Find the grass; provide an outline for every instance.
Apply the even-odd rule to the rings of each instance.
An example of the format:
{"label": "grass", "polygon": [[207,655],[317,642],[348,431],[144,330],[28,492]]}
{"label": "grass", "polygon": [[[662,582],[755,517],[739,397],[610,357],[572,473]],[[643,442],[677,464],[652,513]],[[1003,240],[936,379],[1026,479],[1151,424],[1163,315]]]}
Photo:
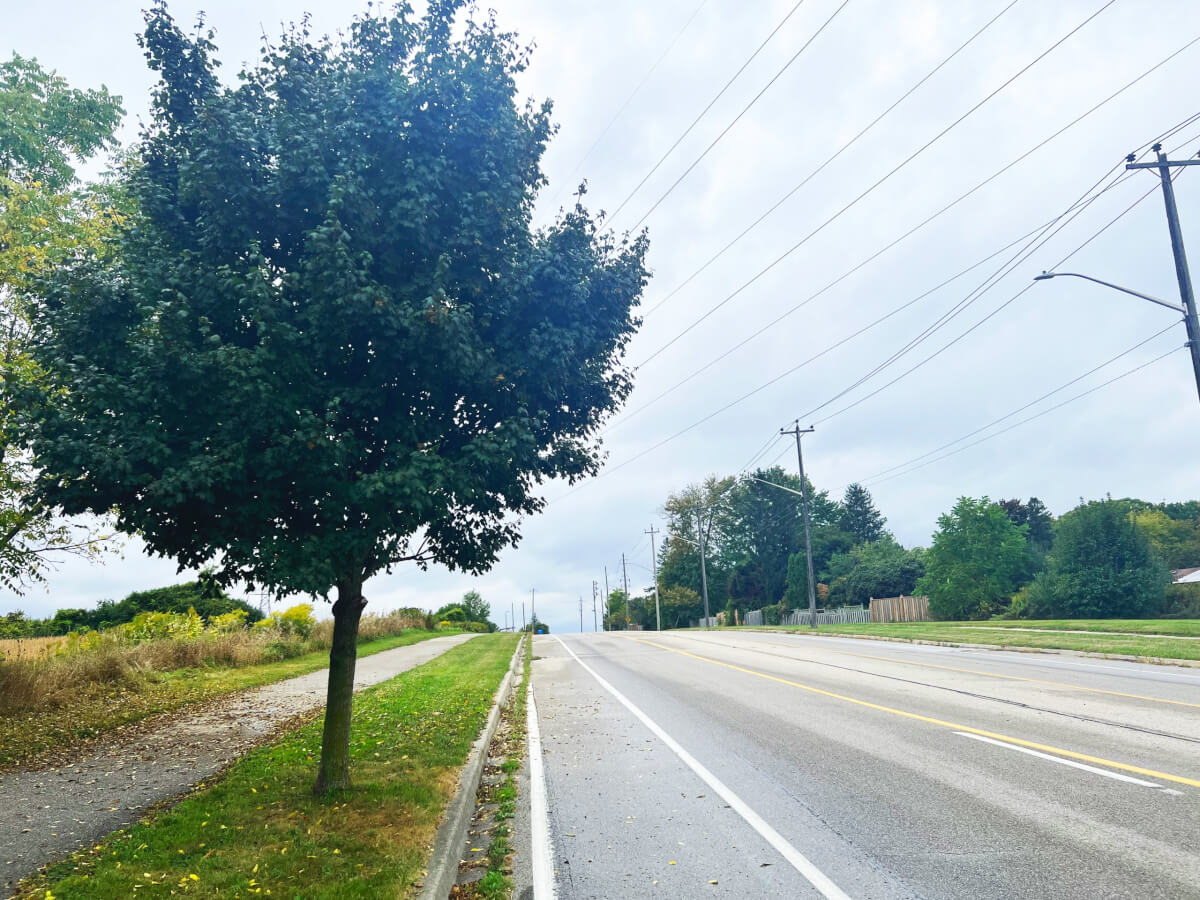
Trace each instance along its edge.
{"label": "grass", "polygon": [[[1129,633],[1121,633],[1098,627],[1082,629],[1094,633],[1082,634],[1059,633],[1041,630],[1059,626],[1062,622],[1033,621],[1022,623],[934,622],[926,623],[821,625],[818,632],[986,645],[1070,650],[1127,655],[1166,660],[1200,660],[1200,641],[1183,640]],[[750,630],[775,630],[805,633],[811,630],[806,626],[774,626],[767,629],[750,628]],[[1075,625],[1090,621],[1094,626],[1104,624],[1096,620],[1072,621]],[[1170,623],[1178,627],[1189,623],[1176,620]],[[1111,620],[1112,624],[1126,624],[1121,620]],[[1014,626],[1033,630],[1016,631]]]}
{"label": "grass", "polygon": [[[328,651],[319,649],[290,659],[246,667],[197,667],[181,669],[131,681],[77,681],[70,685],[71,701],[54,709],[52,714],[37,706],[0,715],[0,772],[49,754],[59,758],[85,741],[123,725],[233,691],[255,687],[316,671],[328,666]],[[361,657],[451,633],[413,630],[362,642],[357,650]]]}
{"label": "grass", "polygon": [[1064,619],[1060,620],[998,620],[975,624],[984,627],[1030,629],[1056,629],[1078,631],[1116,633],[1129,633],[1149,635],[1169,635],[1189,637],[1200,637],[1200,619]]}
{"label": "grass", "polygon": [[500,767],[505,779],[491,794],[490,799],[497,804],[492,819],[496,824],[492,831],[492,839],[487,850],[488,872],[477,882],[460,885],[453,896],[459,900],[506,900],[512,895],[513,884],[509,876],[512,871],[511,858],[512,854],[510,822],[515,815],[518,790],[516,776],[524,760],[526,728],[525,724],[526,694],[531,674],[532,640],[526,643],[523,664],[523,677],[518,687],[514,690],[504,711],[508,724],[504,744],[505,759]]}
{"label": "grass", "polygon": [[456,776],[487,717],[495,691],[509,665],[518,636],[502,634],[483,635],[356,697],[351,747],[353,788],[321,800],[312,796],[322,723],[319,719],[238,761],[220,782],[193,795],[147,822],[118,833],[22,884],[17,897],[97,900],[181,896],[217,898],[275,897],[348,898],[403,897],[421,880],[438,821],[456,786]]}
{"label": "grass", "polygon": [[26,660],[43,658],[53,654],[68,640],[62,636],[51,636],[49,637],[37,637],[0,639],[0,660]]}

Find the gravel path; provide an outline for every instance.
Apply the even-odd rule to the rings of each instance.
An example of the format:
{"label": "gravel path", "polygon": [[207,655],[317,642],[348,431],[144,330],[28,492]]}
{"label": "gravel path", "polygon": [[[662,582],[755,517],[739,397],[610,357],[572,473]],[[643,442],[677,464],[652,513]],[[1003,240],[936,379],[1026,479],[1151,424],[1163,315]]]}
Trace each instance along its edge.
{"label": "gravel path", "polygon": [[[93,749],[91,755],[68,765],[33,771],[17,771],[0,778],[0,870],[7,894],[20,879],[47,863],[139,819],[147,807],[179,795],[192,786],[215,773],[277,731],[287,720],[320,707],[325,701],[327,669],[224,697],[178,713],[168,714],[152,727],[127,734],[117,731],[108,745]],[[356,662],[355,690],[382,682],[428,661],[474,636],[469,634],[435,638],[371,655]]]}

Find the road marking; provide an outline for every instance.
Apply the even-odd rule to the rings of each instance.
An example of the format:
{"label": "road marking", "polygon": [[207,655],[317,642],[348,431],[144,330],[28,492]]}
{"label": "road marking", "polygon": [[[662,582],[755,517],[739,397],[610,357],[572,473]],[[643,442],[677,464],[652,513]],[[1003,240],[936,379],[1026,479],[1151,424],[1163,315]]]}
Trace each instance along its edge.
{"label": "road marking", "polygon": [[533,896],[534,900],[551,900],[555,896],[552,843],[549,822],[545,776],[537,711],[532,682],[528,689],[527,716],[527,732],[529,751],[531,821],[531,859]]}
{"label": "road marking", "polygon": [[980,735],[956,730],[957,735],[1030,755],[1120,781],[1157,789],[1162,789],[1161,785],[1103,769],[1037,751]]}
{"label": "road marking", "polygon": [[1200,788],[1200,780],[1188,778],[1072,751],[918,714],[836,693],[794,681],[642,639],[633,639],[641,643],[764,679],[787,685],[812,693],[898,716],[958,731],[979,735],[1012,744],[1082,761]]}
{"label": "road marking", "polygon": [[[895,663],[990,677],[1067,688],[1075,690],[1200,709],[1200,703],[1188,702],[1102,689],[1091,688],[1072,684],[1026,677],[1001,674],[987,671],[956,667],[853,652],[822,647],[827,652],[857,658]],[[802,649],[793,644],[764,641],[756,642],[776,647],[792,649]],[[689,635],[690,639],[704,641]]]}
{"label": "road marking", "polygon": [[703,781],[752,827],[765,840],[773,847],[827,900],[850,900],[849,896],[771,826],[735,793],[611,684],[580,659],[560,637],[553,635],[556,639],[577,663],[670,749]]}

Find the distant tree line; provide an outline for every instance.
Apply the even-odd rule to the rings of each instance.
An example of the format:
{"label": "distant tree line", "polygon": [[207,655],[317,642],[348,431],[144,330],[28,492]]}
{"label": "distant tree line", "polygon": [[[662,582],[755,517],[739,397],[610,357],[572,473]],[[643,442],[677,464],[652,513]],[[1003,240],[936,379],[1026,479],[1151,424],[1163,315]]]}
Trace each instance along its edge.
{"label": "distant tree line", "polygon": [[262,612],[256,607],[236,598],[230,597],[220,586],[205,577],[191,582],[131,593],[119,601],[101,600],[94,609],[70,608],[58,610],[54,616],[44,619],[27,618],[22,611],[10,612],[0,618],[0,638],[15,638],[49,636],[107,628],[129,622],[142,612],[185,613],[191,608],[207,622],[214,617],[238,610],[245,612],[247,622],[252,623],[264,618]]}
{"label": "distant tree line", "polygon": [[[962,498],[940,519],[930,547],[904,548],[886,528],[886,520],[863,485],[850,484],[839,501],[809,482],[810,520],[817,602],[822,607],[865,604],[873,598],[916,594],[927,595],[935,618],[951,620],[1009,617],[1131,617],[1196,615],[1199,591],[1171,585],[1170,570],[1200,564],[1200,501],[1155,504],[1135,499],[1086,501],[1056,520],[1041,500]],[[768,623],[809,603],[799,479],[776,466],[738,476],[712,477],[669,495],[664,506],[667,523],[658,558],[662,628],[682,627],[703,615],[699,546],[703,538],[710,613],[726,612],[731,619],[762,608]],[[605,612],[606,628],[656,627],[653,585],[636,592],[612,591]]]}

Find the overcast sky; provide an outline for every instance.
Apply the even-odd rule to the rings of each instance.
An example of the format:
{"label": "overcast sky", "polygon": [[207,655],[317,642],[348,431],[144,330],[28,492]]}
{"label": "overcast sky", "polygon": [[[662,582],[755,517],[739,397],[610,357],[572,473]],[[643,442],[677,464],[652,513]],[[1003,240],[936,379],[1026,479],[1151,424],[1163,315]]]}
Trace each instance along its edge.
{"label": "overcast sky", "polygon": [[[839,496],[850,481],[865,481],[896,536],[906,545],[927,544],[937,519],[960,496],[1041,497],[1056,515],[1106,493],[1157,500],[1200,497],[1200,411],[1182,326],[1168,310],[1078,279],[1029,283],[1116,220],[1062,266],[1174,301],[1179,297],[1157,176],[1136,172],[1082,208],[1075,205],[1123,176],[1123,157],[1197,114],[1198,42],[1080,121],[1072,122],[1200,35],[1200,5],[1191,0],[969,0],[773,0],[522,0],[496,3],[500,22],[537,46],[521,90],[554,101],[559,131],[543,162],[550,181],[538,213],[545,223],[584,178],[591,208],[615,210],[778,25],[770,41],[612,220],[614,229],[649,228],[653,277],[644,300],[648,314],[628,358],[639,366],[636,391],[604,437],[609,459],[604,475],[576,490],[551,484],[545,513],[524,523],[524,539],[484,578],[410,568],[368,582],[369,608],[435,607],[475,587],[500,623],[537,589],[537,612],[557,630],[579,629],[578,596],[585,595],[585,629],[592,629],[591,581],[619,586],[622,552],[633,588],[650,584],[649,526],[659,527],[666,493],[711,474],[735,474],[795,418],[817,430],[805,439],[806,469],[817,486]],[[134,40],[140,21],[139,2],[4,1],[0,49],[34,56],[78,86],[106,85],[125,99],[127,142],[145,113],[152,80]],[[329,0],[189,2],[169,4],[183,23],[203,9],[216,33],[226,79],[256,54],[260,36],[309,11],[316,31],[335,31],[367,4]],[[0,612],[19,607],[36,616],[176,580],[174,563],[146,557],[132,539],[123,557],[98,567],[70,562],[24,598],[0,595]],[[1200,260],[1200,172],[1183,169],[1176,185],[1184,235]],[[889,472],[1036,400],[1129,349],[1120,359],[961,443]],[[1158,362],[962,452],[941,458],[1173,350]],[[1175,159],[1200,152],[1200,118],[1165,140]],[[889,249],[888,245],[1068,125],[1064,132]],[[840,396],[966,300],[960,313],[903,356]],[[857,135],[981,29],[981,34],[862,136]],[[794,446],[780,440],[758,459],[795,468]],[[1003,269],[1036,230],[1057,220],[1056,231]],[[801,182],[803,186],[710,265],[713,257]],[[985,99],[1102,8],[1099,14],[991,98]],[[656,397],[745,340],[742,345],[660,400]],[[844,344],[843,339],[911,301],[896,314]]]}

